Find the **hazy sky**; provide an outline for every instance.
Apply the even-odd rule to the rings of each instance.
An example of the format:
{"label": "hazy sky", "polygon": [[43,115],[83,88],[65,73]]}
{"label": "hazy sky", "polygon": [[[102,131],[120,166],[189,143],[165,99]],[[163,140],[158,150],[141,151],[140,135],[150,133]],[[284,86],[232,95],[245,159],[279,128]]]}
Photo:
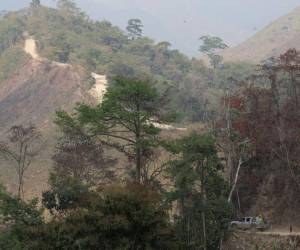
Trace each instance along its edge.
{"label": "hazy sky", "polygon": [[[105,19],[123,28],[125,27],[128,19],[136,17],[142,19],[145,26],[144,33],[158,41],[165,40],[169,41],[177,48],[189,55],[197,55],[198,43],[198,37],[208,34],[221,36],[229,45],[235,45],[249,37],[275,19],[289,12],[300,5],[300,0],[76,0],[75,2],[92,17],[98,19]],[[4,10],[18,9],[27,5],[32,1],[29,0],[0,0],[0,8]],[[42,4],[55,5],[56,0],[41,0]]]}

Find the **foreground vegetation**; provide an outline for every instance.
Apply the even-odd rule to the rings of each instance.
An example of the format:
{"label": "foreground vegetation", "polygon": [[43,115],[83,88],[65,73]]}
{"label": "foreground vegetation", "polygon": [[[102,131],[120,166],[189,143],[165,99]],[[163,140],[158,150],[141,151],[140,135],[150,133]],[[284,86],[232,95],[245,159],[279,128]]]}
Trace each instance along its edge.
{"label": "foreground vegetation", "polygon": [[[173,139],[162,136],[162,131],[154,125],[174,119],[172,112],[166,107],[167,93],[160,93],[151,80],[124,76],[114,78],[105,95],[102,103],[95,107],[79,103],[72,114],[62,111],[57,112],[56,123],[60,129],[60,138],[53,156],[54,167],[49,178],[50,189],[43,193],[42,207],[34,200],[28,203],[22,199],[23,181],[20,181],[18,198],[1,189],[0,201],[0,210],[3,228],[0,240],[0,246],[5,249],[186,249],[219,249],[226,237],[229,222],[236,213],[243,213],[242,207],[247,206],[251,197],[247,192],[247,182],[242,182],[246,174],[253,176],[259,167],[266,179],[280,173],[279,181],[285,182],[285,186],[291,188],[287,195],[284,190],[278,191],[278,195],[286,195],[285,202],[294,197],[293,205],[298,204],[297,193],[299,182],[298,170],[295,164],[297,160],[298,98],[297,91],[290,95],[292,89],[298,89],[297,73],[299,69],[299,53],[294,50],[290,50],[278,59],[260,66],[260,74],[251,79],[251,84],[226,94],[223,105],[224,110],[214,126],[191,132]],[[22,174],[30,168],[31,157],[35,157],[38,134],[34,126],[25,127],[21,125],[11,129],[8,143],[1,143],[1,152],[5,159],[20,159],[15,161],[17,174]],[[260,174],[260,179],[254,179],[257,185],[262,185],[265,181]],[[244,188],[243,197],[239,196],[238,190]],[[45,209],[51,216],[44,219]],[[221,152],[224,157],[222,163],[219,157]],[[106,154],[112,150],[118,154]],[[273,172],[267,168],[272,165]]]}
{"label": "foreground vegetation", "polygon": [[[0,210],[5,228],[0,243],[3,249],[163,249],[216,249],[227,231],[227,223],[233,213],[231,205],[227,200],[229,188],[221,173],[213,135],[193,133],[180,139],[166,141],[159,136],[160,130],[153,125],[154,116],[159,123],[169,116],[159,101],[164,100],[152,86],[151,81],[125,77],[118,77],[109,88],[101,105],[93,107],[83,104],[77,106],[75,115],[70,115],[63,111],[57,112],[57,123],[62,133],[53,158],[55,164],[49,180],[50,190],[43,193],[43,208],[39,209],[36,201],[28,202],[22,201],[20,191],[18,197],[11,196],[2,189],[0,197]],[[35,134],[23,132],[36,130],[18,127],[11,131],[19,135],[7,145],[3,145],[1,151],[3,155],[11,156],[12,149],[27,142],[26,150],[20,159],[29,157],[32,146],[36,143]],[[105,148],[111,148],[126,156],[129,169],[124,166],[123,173],[114,170],[114,161],[105,157],[104,152]],[[153,157],[161,149],[173,156],[171,160],[165,163],[159,162],[162,166],[156,169],[153,165]],[[51,220],[43,219],[43,209],[48,210],[51,215]],[[169,185],[164,184],[168,178]]]}

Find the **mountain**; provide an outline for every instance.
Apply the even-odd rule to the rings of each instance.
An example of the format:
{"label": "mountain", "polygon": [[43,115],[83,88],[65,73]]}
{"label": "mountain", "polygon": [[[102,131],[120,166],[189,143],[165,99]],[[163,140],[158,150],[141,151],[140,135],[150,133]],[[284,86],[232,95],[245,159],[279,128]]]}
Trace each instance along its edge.
{"label": "mountain", "polygon": [[[172,50],[168,42],[155,43],[152,39],[145,37],[133,40],[129,39],[125,32],[107,21],[92,21],[88,16],[75,6],[65,6],[60,9],[49,8],[40,5],[27,8],[14,12],[9,12],[0,18],[0,86],[0,108],[4,114],[0,119],[0,127],[5,128],[17,122],[25,122],[17,113],[13,115],[12,111],[20,112],[16,105],[21,105],[20,115],[29,112],[38,118],[38,122],[42,124],[44,119],[60,107],[65,107],[65,101],[71,104],[89,99],[85,97],[94,89],[102,89],[94,85],[106,77],[110,79],[116,75],[143,76],[151,76],[160,90],[172,87],[172,96],[170,105],[188,116],[191,109],[185,104],[189,97],[195,95],[190,84],[198,85],[202,78],[202,73],[198,70],[201,65],[176,50]],[[26,41],[30,41],[28,45],[36,47],[34,53],[27,52],[25,46]],[[37,107],[42,110],[34,112],[33,107]],[[34,92],[25,92],[25,87]],[[32,116],[26,116],[29,121]],[[62,99],[60,95],[68,97]],[[32,93],[37,92],[39,97]],[[48,98],[44,98],[47,92]],[[51,95],[56,101],[52,101]],[[179,87],[183,91],[178,91]],[[26,104],[21,103],[26,100]],[[47,107],[44,111],[43,107]]]}
{"label": "mountain", "polygon": [[[190,56],[199,56],[199,37],[207,34],[221,36],[225,42],[231,45],[235,45],[243,41],[254,34],[256,29],[260,29],[271,21],[288,12],[299,5],[299,0],[293,0],[284,1],[280,0],[267,0],[263,1],[255,0],[246,0],[208,1],[188,0],[184,1],[178,0],[168,0],[164,1],[154,0],[151,1],[121,0],[75,0],[76,4],[89,14],[93,19],[105,19],[122,28],[126,27],[128,19],[133,18],[140,18],[144,24],[144,34],[155,39],[157,41],[165,40],[170,41],[175,48],[180,50]],[[2,1],[0,8],[6,10],[18,9],[22,6],[28,5],[31,0],[12,0],[8,1]],[[51,0],[41,0],[41,3],[54,7],[57,1]],[[264,9],[268,9],[267,13]]]}
{"label": "mountain", "polygon": [[246,41],[235,47],[225,50],[222,54],[224,57],[225,61],[247,61],[257,63],[263,60],[273,56],[277,56],[283,53],[290,48],[300,49],[300,7],[286,15],[273,22],[262,30]]}
{"label": "mountain", "polygon": [[[191,121],[201,108],[201,102],[199,85],[202,81],[202,66],[199,61],[193,60],[176,50],[172,50],[168,42],[155,43],[152,39],[145,37],[130,40],[124,31],[107,21],[96,21],[92,20],[76,6],[63,6],[58,9],[51,8],[40,5],[32,6],[17,11],[5,13],[0,16],[0,132],[4,141],[10,127],[14,125],[34,123],[42,133],[45,141],[43,153],[26,178],[30,180],[26,189],[30,196],[38,196],[43,188],[47,186],[48,172],[51,165],[51,156],[56,141],[54,120],[56,110],[63,109],[69,111],[73,111],[76,104],[80,102],[99,104],[107,87],[114,76],[119,75],[151,77],[156,87],[163,92],[169,89],[170,104],[167,108],[175,110],[182,113],[185,120]],[[13,189],[14,169],[10,168],[0,162],[1,182]]]}

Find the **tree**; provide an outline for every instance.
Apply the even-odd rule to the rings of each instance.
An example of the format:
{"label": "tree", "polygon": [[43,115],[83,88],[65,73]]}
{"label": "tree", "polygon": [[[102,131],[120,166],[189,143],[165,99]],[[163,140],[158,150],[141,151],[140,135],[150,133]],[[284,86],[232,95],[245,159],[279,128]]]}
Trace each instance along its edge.
{"label": "tree", "polygon": [[222,56],[221,56],[217,54],[218,50],[222,50],[228,47],[223,41],[221,38],[214,36],[204,36],[200,37],[200,39],[202,41],[202,45],[200,46],[199,51],[205,54],[209,57],[212,68],[215,69],[219,66],[223,59]]}
{"label": "tree", "polygon": [[0,146],[0,152],[4,158],[12,162],[16,171],[18,179],[18,197],[22,197],[24,193],[23,187],[24,185],[24,176],[26,172],[29,168],[31,164],[34,159],[38,154],[40,150],[41,140],[41,135],[34,125],[22,126],[24,125],[17,125],[12,127],[9,131],[9,143],[2,143]]}
{"label": "tree", "polygon": [[[227,161],[226,174],[227,179],[231,186],[231,192],[227,199],[238,203],[240,213],[254,209],[258,213],[265,213],[272,221],[277,221],[277,216],[272,217],[269,213],[269,206],[273,206],[273,213],[279,214],[281,210],[280,204],[284,204],[288,207],[286,213],[292,217],[291,213],[300,203],[298,195],[300,185],[299,156],[300,151],[299,142],[299,128],[300,124],[299,113],[299,97],[300,83],[299,79],[300,67],[300,55],[296,50],[292,49],[275,59],[269,59],[262,64],[251,77],[241,82],[242,88],[232,93],[228,91],[224,100],[224,117],[219,124],[218,143]],[[266,203],[257,201],[264,197],[268,197],[276,193],[274,203],[270,200]],[[273,188],[269,183],[277,183]],[[241,196],[239,190],[244,190]],[[282,188],[277,189],[278,185]]]}
{"label": "tree", "polygon": [[53,50],[51,57],[52,56],[56,61],[64,63],[68,63],[70,58],[71,52],[72,54],[73,49],[70,44],[69,44],[65,41],[64,40],[65,38],[61,36],[57,39],[62,39],[57,43],[57,47]]}
{"label": "tree", "polygon": [[135,161],[135,176],[137,182],[141,182],[141,170],[147,160],[147,152],[152,148],[157,147],[159,140],[158,135],[161,130],[153,125],[154,122],[161,122],[164,116],[162,107],[165,101],[165,96],[160,97],[156,89],[152,86],[150,80],[142,80],[137,78],[117,77],[105,95],[102,103],[96,107],[92,107],[84,104],[79,105],[76,109],[77,115],[72,118],[67,113],[63,112],[58,113],[59,119],[68,126],[72,124],[76,119],[91,137],[95,137],[105,145],[115,148],[126,155],[130,161]]}
{"label": "tree", "polygon": [[19,197],[15,197],[11,195],[0,185],[0,218],[1,225],[6,224],[17,226],[34,226],[42,223],[42,214],[43,210],[38,208],[38,200],[34,199],[28,202],[22,201]]}
{"label": "tree", "polygon": [[73,15],[77,15],[80,14],[81,11],[80,10],[76,5],[76,3],[72,0],[58,0],[57,3],[57,8],[62,11],[66,13],[67,14]]}
{"label": "tree", "polygon": [[31,5],[31,6],[35,7],[40,6],[40,0],[32,0]]}
{"label": "tree", "polygon": [[241,167],[251,158],[251,144],[249,139],[245,136],[244,132],[246,125],[245,121],[241,118],[241,114],[246,111],[244,107],[242,98],[238,92],[230,94],[228,89],[224,98],[224,104],[222,112],[222,119],[218,122],[218,126],[216,129],[218,141],[219,150],[224,153],[226,160],[225,176],[231,188],[228,198],[228,202],[232,202],[233,193],[236,189],[239,180]]}
{"label": "tree", "polygon": [[177,219],[178,231],[179,236],[183,245],[187,249],[219,249],[220,240],[227,226],[227,222],[231,215],[231,205],[226,201],[227,189],[226,183],[218,173],[218,158],[214,139],[210,134],[201,135],[193,133],[189,136],[178,140],[171,146],[171,150],[179,155],[178,159],[171,162],[170,175],[174,183],[174,190],[171,194],[171,199],[178,200],[180,215]]}
{"label": "tree", "polygon": [[132,40],[139,38],[142,36],[142,31],[143,25],[141,20],[139,19],[130,19],[128,22],[127,28],[126,28],[128,32],[129,36]]}
{"label": "tree", "polygon": [[21,242],[24,237],[25,232],[28,228],[40,226],[43,222],[43,209],[38,208],[38,200],[34,199],[26,202],[17,197],[10,194],[0,185],[0,222],[1,226],[0,241],[0,249],[26,249],[22,242]]}
{"label": "tree", "polygon": [[163,250],[170,250],[177,249],[177,243],[175,238],[174,229],[170,222],[160,195],[157,192],[153,191],[142,185],[129,183],[125,186],[121,186],[115,185],[103,187],[97,190],[86,193],[77,193],[79,196],[76,209],[70,209],[66,211],[65,216],[61,216],[53,220],[46,224],[29,228],[24,233],[24,243],[28,249],[93,249],[116,250],[120,249]]}
{"label": "tree", "polygon": [[84,197],[89,195],[89,191],[90,185],[84,183],[77,179],[67,176],[63,178],[62,177],[52,173],[49,180],[50,188],[48,191],[43,192],[42,196],[43,196],[42,202],[45,208],[47,208],[52,215],[58,214],[62,214],[70,210],[75,210],[82,206],[82,201]]}
{"label": "tree", "polygon": [[73,126],[65,126],[64,122],[67,117],[64,117],[62,112],[58,117],[60,117],[55,121],[61,131],[62,135],[59,139],[57,144],[55,153],[52,158],[54,162],[53,174],[55,174],[58,178],[63,179],[73,178],[83,183],[93,184],[101,182],[104,183],[110,180],[115,176],[109,168],[115,161],[107,157],[104,157],[104,145],[97,143],[94,138],[89,137],[81,128],[79,124],[73,123]]}

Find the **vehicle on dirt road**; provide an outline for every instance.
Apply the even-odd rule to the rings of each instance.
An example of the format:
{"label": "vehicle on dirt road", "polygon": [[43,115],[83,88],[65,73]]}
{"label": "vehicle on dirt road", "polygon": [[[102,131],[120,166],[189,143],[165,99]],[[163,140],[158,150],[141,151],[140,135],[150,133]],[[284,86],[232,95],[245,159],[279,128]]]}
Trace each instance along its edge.
{"label": "vehicle on dirt road", "polygon": [[264,231],[270,229],[271,225],[264,220],[257,217],[244,217],[234,221],[231,221],[230,226],[230,228],[234,230],[238,229],[243,230],[255,230]]}

